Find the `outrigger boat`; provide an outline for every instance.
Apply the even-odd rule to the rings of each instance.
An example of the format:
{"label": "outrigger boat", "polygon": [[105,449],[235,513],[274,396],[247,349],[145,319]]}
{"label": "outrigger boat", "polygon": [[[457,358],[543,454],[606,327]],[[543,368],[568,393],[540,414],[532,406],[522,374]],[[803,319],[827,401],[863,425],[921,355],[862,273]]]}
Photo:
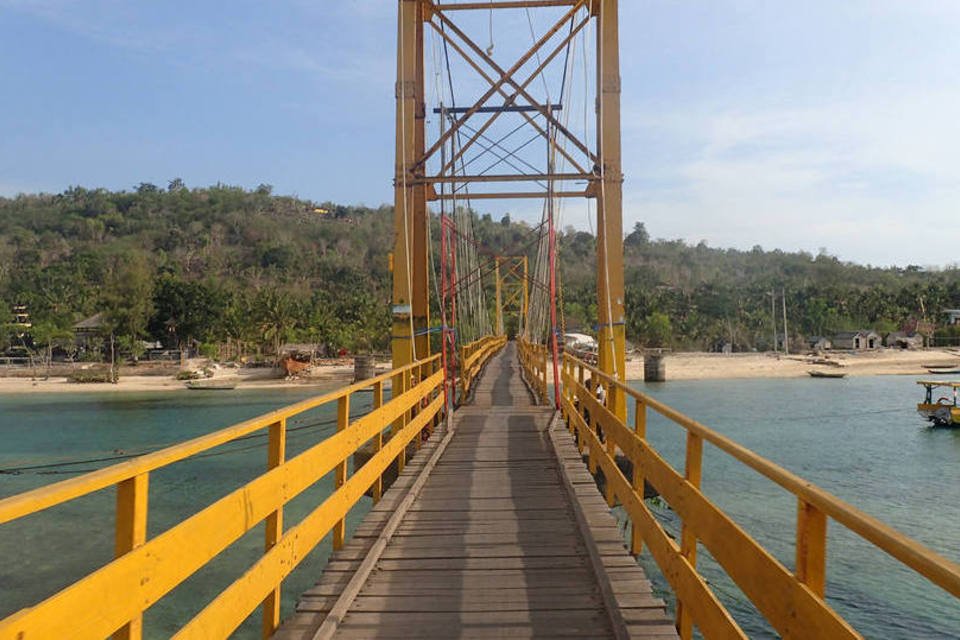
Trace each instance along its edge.
{"label": "outrigger boat", "polygon": [[[918,413],[936,426],[960,426],[960,406],[958,406],[958,390],[960,390],[960,382],[946,382],[922,380],[917,383],[925,387],[925,400],[917,405]],[[951,395],[945,395],[933,400],[934,390],[940,388],[947,389],[952,391]]]}
{"label": "outrigger boat", "polygon": [[238,382],[226,380],[201,379],[197,380],[190,380],[185,382],[185,386],[189,389],[194,390],[232,390],[236,388]]}
{"label": "outrigger boat", "polygon": [[937,375],[955,375],[960,374],[960,367],[949,368],[945,367],[928,367],[927,370],[930,374]]}
{"label": "outrigger boat", "polygon": [[818,370],[808,370],[807,372],[809,376],[817,378],[833,378],[835,379],[844,378],[847,374],[843,372],[828,371]]}

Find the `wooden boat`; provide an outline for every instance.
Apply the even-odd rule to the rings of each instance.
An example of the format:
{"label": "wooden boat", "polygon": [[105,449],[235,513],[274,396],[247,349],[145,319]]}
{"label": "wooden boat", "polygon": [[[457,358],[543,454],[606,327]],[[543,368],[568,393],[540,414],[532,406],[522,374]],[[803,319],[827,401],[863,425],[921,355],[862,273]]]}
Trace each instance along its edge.
{"label": "wooden boat", "polygon": [[847,374],[843,372],[828,371],[816,370],[808,370],[807,372],[811,377],[820,378],[844,378]]}
{"label": "wooden boat", "polygon": [[201,379],[199,380],[190,380],[185,382],[186,388],[193,390],[231,390],[236,388],[238,382],[225,380]]}
{"label": "wooden boat", "polygon": [[[960,406],[958,406],[958,390],[960,390],[960,382],[947,382],[923,380],[916,382],[925,388],[924,400],[917,405],[917,412],[935,426],[960,426]],[[934,400],[934,391],[938,389],[942,389],[950,395],[943,395]]]}
{"label": "wooden boat", "polygon": [[928,366],[927,370],[930,374],[937,375],[960,375],[960,367],[952,368],[937,367],[933,368]]}
{"label": "wooden boat", "polygon": [[960,363],[955,362],[951,363],[923,363],[919,366],[929,370],[936,369],[951,369],[960,367]]}

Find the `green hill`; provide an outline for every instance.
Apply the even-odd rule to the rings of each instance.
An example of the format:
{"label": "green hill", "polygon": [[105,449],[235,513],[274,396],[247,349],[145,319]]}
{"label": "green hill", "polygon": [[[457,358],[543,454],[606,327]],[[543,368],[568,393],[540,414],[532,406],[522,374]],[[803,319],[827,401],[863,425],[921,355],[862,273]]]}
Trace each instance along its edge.
{"label": "green hill", "polygon": [[[26,195],[0,199],[0,303],[5,310],[16,304],[28,305],[37,346],[71,342],[74,322],[101,312],[115,335],[134,350],[140,339],[159,340],[173,346],[193,343],[211,351],[229,344],[231,352],[272,352],[278,343],[290,340],[325,343],[338,348],[383,350],[388,349],[390,281],[387,256],[392,249],[392,207],[350,207],[274,195],[266,184],[253,191],[222,185],[190,190],[176,179],[165,189],[144,183],[132,191],[74,188],[58,195]],[[631,340],[670,342],[674,347],[704,349],[726,340],[742,348],[765,348],[770,340],[770,291],[785,289],[792,334],[825,334],[848,328],[894,329],[924,309],[933,317],[943,308],[960,306],[960,280],[957,269],[931,272],[915,267],[880,269],[845,263],[825,254],[725,250],[649,238],[640,224],[625,239],[627,327]],[[559,237],[566,327],[590,330],[595,322],[595,237],[568,228]],[[535,245],[529,225],[479,214],[475,223],[478,240],[492,251],[504,254],[530,253]],[[8,330],[0,342],[2,348],[14,341]]]}

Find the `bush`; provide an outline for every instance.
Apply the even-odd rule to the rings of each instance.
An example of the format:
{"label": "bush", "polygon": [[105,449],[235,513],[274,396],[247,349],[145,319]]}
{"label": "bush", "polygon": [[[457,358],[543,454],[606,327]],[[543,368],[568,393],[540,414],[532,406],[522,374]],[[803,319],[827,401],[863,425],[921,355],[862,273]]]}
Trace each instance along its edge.
{"label": "bush", "polygon": [[110,370],[85,370],[71,373],[68,377],[68,382],[75,383],[109,383],[114,382],[112,374]]}

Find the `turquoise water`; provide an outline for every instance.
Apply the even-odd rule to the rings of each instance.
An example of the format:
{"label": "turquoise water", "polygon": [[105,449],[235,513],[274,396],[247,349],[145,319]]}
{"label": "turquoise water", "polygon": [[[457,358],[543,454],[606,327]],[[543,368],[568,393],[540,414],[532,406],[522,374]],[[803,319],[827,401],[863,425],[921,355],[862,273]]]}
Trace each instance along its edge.
{"label": "turquoise water", "polygon": [[[671,382],[639,387],[955,560],[960,560],[960,430],[929,430],[913,410],[920,393],[912,377],[895,376],[838,380],[789,379]],[[195,393],[97,394],[0,396],[0,470],[136,453],[187,439],[316,394],[302,389]],[[833,523],[829,529],[828,599],[867,638],[928,639],[960,638],[960,604]],[[114,493],[102,492],[0,527],[0,617],[34,603],[109,561],[112,554]],[[180,463],[151,475],[149,533],[152,537],[260,473],[265,465],[265,438],[254,438],[214,450],[212,457]],[[708,445],[705,449],[704,491],[788,566],[792,568],[796,504],[791,496]],[[261,525],[146,613],[147,638],[168,637],[262,554],[263,529]],[[702,550],[700,568],[751,638],[777,637]],[[0,498],[110,464],[107,460],[68,468],[27,470],[18,475],[0,474]],[[290,424],[290,457],[333,432],[333,407],[316,411]],[[328,537],[284,584],[283,613],[291,612],[298,594],[314,582],[330,550]],[[674,465],[683,463],[683,435],[662,420],[651,417],[648,436]],[[290,527],[331,491],[331,480],[328,476],[287,507],[284,524]],[[667,508],[654,506],[663,522],[679,536],[679,522]],[[236,636],[257,638],[260,618],[256,613]],[[354,527],[370,507],[365,498],[347,522]],[[368,410],[358,398],[354,413]],[[641,560],[650,569],[653,561],[646,555]]]}
{"label": "turquoise water", "polygon": [[[8,470],[67,461],[100,459],[139,453],[195,437],[315,395],[318,390],[297,390],[75,394],[0,396],[0,469]],[[0,527],[0,618],[39,601],[109,561],[113,552],[114,508],[115,492],[111,488]],[[150,474],[148,537],[153,537],[260,474],[266,466],[266,437],[260,436],[222,446],[198,459],[191,459]],[[262,555],[264,532],[260,524],[148,611],[145,616],[145,637],[168,637]],[[334,432],[335,406],[316,409],[288,422],[288,459]],[[0,473],[0,498],[117,462],[103,460],[74,466],[25,470],[17,474]],[[285,582],[281,605],[285,615],[293,611],[297,596],[315,582],[330,551],[329,535]],[[331,492],[333,479],[328,475],[286,506],[284,527],[291,527]],[[259,610],[240,629],[236,637],[259,638]],[[348,529],[355,527],[370,507],[365,497],[348,517]],[[369,400],[362,396],[353,400],[352,414],[368,411]]]}
{"label": "turquoise water", "polygon": [[[960,430],[930,429],[914,411],[921,391],[909,375],[837,380],[775,379],[671,382],[636,386],[912,537],[954,561],[960,561]],[[828,601],[867,638],[913,639],[960,639],[960,602],[833,522],[828,529]],[[705,445],[703,481],[704,492],[789,568],[793,567],[797,501],[792,496],[710,445]],[[701,547],[700,569],[751,638],[778,637]],[[684,443],[682,432],[657,415],[648,422],[648,437],[676,468],[683,469]],[[679,540],[679,520],[666,506],[653,504],[662,522]],[[653,560],[646,553],[641,560],[653,575]]]}

